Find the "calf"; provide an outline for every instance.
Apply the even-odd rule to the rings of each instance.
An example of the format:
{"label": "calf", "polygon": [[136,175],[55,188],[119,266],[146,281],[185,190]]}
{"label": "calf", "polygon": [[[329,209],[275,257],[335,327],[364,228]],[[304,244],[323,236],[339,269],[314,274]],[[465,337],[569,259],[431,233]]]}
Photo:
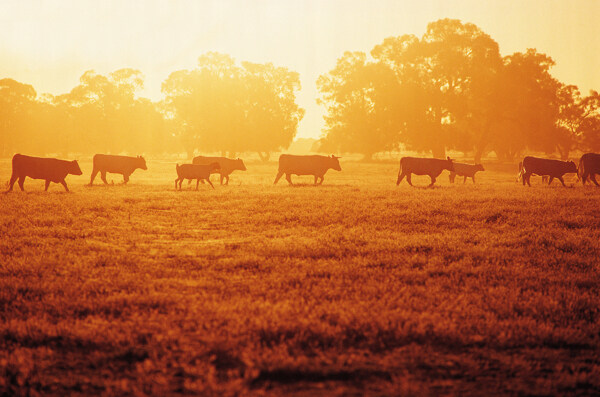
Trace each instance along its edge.
{"label": "calf", "polygon": [[246,171],[245,165],[242,159],[231,159],[224,157],[216,157],[198,156],[193,159],[192,163],[200,165],[208,165],[215,162],[219,163],[220,169],[217,171],[220,175],[220,182],[222,186],[224,181],[227,186],[229,181],[229,176],[234,170]]}
{"label": "calf", "polygon": [[33,179],[45,179],[45,190],[47,192],[50,182],[61,183],[67,192],[69,192],[65,179],[68,174],[79,175],[83,174],[76,160],[71,161],[61,160],[53,158],[45,158],[33,157],[19,154],[15,154],[12,159],[12,174],[9,183],[9,187],[8,191],[12,191],[14,184],[17,179],[20,188],[23,192],[25,178],[29,177]]}
{"label": "calf", "polygon": [[484,167],[480,164],[471,165],[471,164],[458,163],[454,162],[454,171],[450,171],[449,179],[451,183],[455,183],[454,182],[456,175],[464,177],[463,183],[465,183],[468,177],[472,178],[473,183],[475,183],[475,176],[476,172],[480,171],[484,171]]}
{"label": "calf", "polygon": [[425,158],[403,157],[400,161],[400,168],[397,181],[397,185],[399,185],[406,175],[407,183],[412,186],[411,174],[422,175],[429,175],[431,182],[428,187],[432,187],[436,180],[443,170],[454,171],[454,165],[452,160],[448,156],[446,160],[430,158]]}
{"label": "calf", "polygon": [[182,164],[181,167],[178,163],[176,166],[176,170],[178,177],[175,181],[175,187],[177,191],[177,189],[179,184],[179,190],[181,190],[181,186],[184,179],[190,179],[188,180],[197,179],[196,190],[198,190],[200,180],[206,180],[214,190],[214,187],[210,180],[210,173],[220,168],[219,163],[215,162],[208,165]]}

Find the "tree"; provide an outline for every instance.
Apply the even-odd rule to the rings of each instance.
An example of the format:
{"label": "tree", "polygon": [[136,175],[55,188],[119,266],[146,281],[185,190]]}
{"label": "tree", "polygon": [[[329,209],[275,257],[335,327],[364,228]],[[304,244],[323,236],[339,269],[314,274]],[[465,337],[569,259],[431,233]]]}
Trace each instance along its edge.
{"label": "tree", "polygon": [[585,150],[596,150],[600,148],[595,142],[597,139],[600,123],[600,95],[595,91],[591,91],[589,96],[582,97],[577,87],[572,85],[561,85],[558,95],[559,103],[559,112],[555,134],[552,138],[562,159],[567,160],[569,152],[579,147]]}
{"label": "tree", "polygon": [[390,69],[385,65],[379,63],[367,62],[365,53],[359,52],[347,52],[338,61],[336,67],[328,73],[319,77],[317,84],[321,97],[318,102],[326,106],[329,115],[325,116],[326,126],[325,134],[320,142],[320,149],[326,151],[354,152],[363,154],[365,160],[370,160],[375,152],[385,150],[390,150],[396,147],[398,142],[398,126],[392,123],[394,107],[390,105],[389,97],[392,92],[397,89],[396,79]]}
{"label": "tree", "polygon": [[524,53],[516,53],[504,58],[502,71],[498,81],[499,85],[496,91],[497,99],[497,124],[510,129],[496,128],[497,133],[491,137],[491,147],[501,159],[510,160],[527,148],[552,153],[555,149],[555,143],[551,137],[557,134],[558,102],[558,91],[561,85],[549,74],[549,69],[554,65],[554,61],[549,56],[539,53],[533,49],[529,49]]}
{"label": "tree", "polygon": [[276,151],[290,146],[297,132],[298,125],[304,115],[304,109],[300,108],[295,101],[297,92],[301,88],[299,74],[282,67],[275,67],[272,63],[262,64],[243,62],[246,97],[244,102],[244,134],[241,138],[241,147],[258,153],[263,162],[269,159],[271,151]]}
{"label": "tree", "polygon": [[285,68],[276,67],[271,64],[257,64],[245,62],[239,67],[230,56],[216,53],[207,53],[199,58],[198,68],[193,70],[183,70],[174,72],[163,82],[162,90],[165,95],[165,112],[190,157],[197,148],[205,152],[220,151],[224,153],[229,152],[230,158],[243,151],[256,151],[264,159],[268,158],[268,152],[286,147],[291,143],[304,112],[295,102],[296,93],[300,88],[299,75]]}
{"label": "tree", "polygon": [[37,96],[36,92],[31,85],[20,83],[12,79],[7,78],[0,80],[0,155],[5,156],[13,155],[15,151],[26,149],[30,142],[31,134],[31,117],[34,112],[35,100]]}
{"label": "tree", "polygon": [[374,62],[368,62],[364,53],[345,53],[333,70],[319,78],[318,87],[322,94],[321,103],[327,107],[326,128],[323,146],[338,147],[350,151],[358,151],[369,158],[374,152],[394,148],[401,142],[411,149],[419,151],[431,151],[434,156],[443,158],[447,148],[456,148],[467,151],[488,132],[490,121],[481,121],[486,116],[491,118],[492,77],[502,65],[497,43],[473,24],[464,24],[457,20],[443,19],[429,24],[426,32],[421,39],[411,35],[385,39],[382,44],[375,46],[371,52]]}

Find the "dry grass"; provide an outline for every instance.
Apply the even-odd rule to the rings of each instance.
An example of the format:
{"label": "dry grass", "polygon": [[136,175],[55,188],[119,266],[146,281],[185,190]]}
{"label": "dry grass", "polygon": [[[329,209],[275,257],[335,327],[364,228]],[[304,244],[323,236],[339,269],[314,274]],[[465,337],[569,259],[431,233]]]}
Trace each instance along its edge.
{"label": "dry grass", "polygon": [[[342,164],[344,172],[329,171],[321,188],[308,185],[313,178],[301,178],[305,186],[291,187],[284,181],[272,187],[277,165],[248,164],[248,171],[233,173],[229,188],[201,186],[200,191],[174,191],[174,164],[148,161],[149,170],[134,172],[129,185],[85,188],[91,165],[83,162],[84,177],[67,177],[72,193],[64,193],[58,184],[45,194],[42,181],[26,180],[26,191],[0,196],[0,389],[6,394],[80,395],[277,394],[334,394],[587,395],[600,393],[600,220],[598,213],[600,189],[537,185],[528,189],[514,182],[515,173],[487,171],[478,175],[479,185],[449,185],[446,172],[435,189],[396,187],[397,164]],[[0,179],[7,181],[10,171],[7,160],[0,163]],[[424,186],[428,178],[414,178]]]}

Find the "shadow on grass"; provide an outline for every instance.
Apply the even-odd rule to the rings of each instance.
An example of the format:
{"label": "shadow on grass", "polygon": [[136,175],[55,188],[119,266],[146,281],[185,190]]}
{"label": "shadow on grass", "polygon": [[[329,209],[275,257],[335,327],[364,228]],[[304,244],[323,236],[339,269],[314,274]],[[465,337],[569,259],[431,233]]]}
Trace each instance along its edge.
{"label": "shadow on grass", "polygon": [[297,369],[275,369],[273,370],[262,370],[256,378],[251,383],[251,387],[259,387],[266,383],[277,383],[290,384],[302,382],[313,382],[336,381],[350,382],[354,381],[358,382],[377,379],[387,381],[392,381],[391,373],[384,371],[364,369],[348,370],[326,371],[301,370]]}

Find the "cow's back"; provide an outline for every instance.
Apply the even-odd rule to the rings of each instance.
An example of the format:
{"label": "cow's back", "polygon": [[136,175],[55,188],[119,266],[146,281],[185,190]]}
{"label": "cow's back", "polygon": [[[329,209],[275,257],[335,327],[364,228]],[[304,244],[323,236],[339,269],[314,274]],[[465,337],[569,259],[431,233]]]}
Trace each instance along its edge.
{"label": "cow's back", "polygon": [[584,170],[581,170],[587,173],[596,174],[600,174],[600,154],[594,153],[585,153],[580,160],[580,164],[583,165]]}
{"label": "cow's back", "polygon": [[440,175],[443,170],[445,160],[428,158],[403,157],[400,162],[401,167],[401,171],[405,173],[410,173],[418,175],[428,175],[436,177]]}
{"label": "cow's back", "polygon": [[68,173],[70,166],[70,162],[68,161],[51,158],[44,158],[15,154],[12,159],[13,173],[20,178],[25,177],[29,177],[33,179],[43,179],[55,182],[59,182],[65,178]]}
{"label": "cow's back", "polygon": [[561,177],[566,173],[570,172],[567,168],[567,162],[551,159],[546,159],[528,156],[523,159],[523,168],[525,173],[545,176],[545,175],[553,177]]}
{"label": "cow's back", "polygon": [[136,158],[132,157],[116,155],[96,154],[93,159],[93,165],[94,169],[101,171],[113,173],[118,173],[131,172],[135,167]]}
{"label": "cow's back", "polygon": [[282,154],[279,159],[279,171],[287,174],[306,175],[312,175],[324,173],[328,168],[328,159],[326,156],[314,155],[296,155]]}

